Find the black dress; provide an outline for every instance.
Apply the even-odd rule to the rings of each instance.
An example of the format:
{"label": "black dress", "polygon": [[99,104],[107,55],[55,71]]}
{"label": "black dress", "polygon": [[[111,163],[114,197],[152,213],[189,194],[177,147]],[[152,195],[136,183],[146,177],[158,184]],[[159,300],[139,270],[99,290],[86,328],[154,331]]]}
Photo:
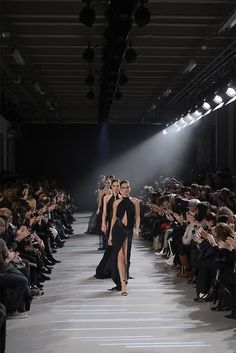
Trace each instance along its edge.
{"label": "black dress", "polygon": [[[98,279],[111,278],[111,268],[112,250],[112,246],[107,245],[104,254],[99,264],[96,269],[96,273],[94,277]],[[114,195],[108,200],[107,205],[107,216],[106,214],[107,229],[105,239],[106,237],[106,244],[110,231],[112,216],[113,204],[115,200],[119,198],[117,194],[117,196]]]}
{"label": "black dress", "polygon": [[[112,249],[113,247],[112,255],[111,270],[112,278],[118,288],[122,287],[121,286],[120,279],[118,268],[118,254],[122,246],[127,238],[127,254],[126,265],[127,263],[126,270],[126,280],[128,280],[129,276],[130,258],[134,224],[135,218],[135,208],[134,204],[129,197],[124,197],[121,201],[117,206],[116,221],[113,227],[112,232]],[[123,224],[122,220],[126,212],[127,216],[127,225]]]}

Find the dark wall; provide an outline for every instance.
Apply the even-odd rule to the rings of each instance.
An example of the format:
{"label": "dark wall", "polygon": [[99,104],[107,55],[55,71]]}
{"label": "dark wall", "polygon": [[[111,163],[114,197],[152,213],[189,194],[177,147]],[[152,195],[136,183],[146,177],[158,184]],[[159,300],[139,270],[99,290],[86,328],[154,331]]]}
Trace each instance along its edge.
{"label": "dark wall", "polygon": [[[135,126],[106,126],[100,127],[92,125],[22,125],[21,134],[18,138],[16,146],[16,169],[19,174],[38,178],[42,176],[55,179],[72,192],[78,201],[80,209],[90,209],[95,207],[95,197],[94,193],[98,176],[102,174],[114,174],[121,179],[126,178],[130,180],[135,192],[140,186],[145,184],[156,176],[161,175],[178,174],[183,167],[188,168],[195,167],[197,146],[196,139],[192,135],[190,141],[187,133],[178,136],[176,140],[171,139],[167,144],[162,141],[163,135],[159,133],[160,127],[143,125]],[[188,141],[188,149],[184,148]]]}

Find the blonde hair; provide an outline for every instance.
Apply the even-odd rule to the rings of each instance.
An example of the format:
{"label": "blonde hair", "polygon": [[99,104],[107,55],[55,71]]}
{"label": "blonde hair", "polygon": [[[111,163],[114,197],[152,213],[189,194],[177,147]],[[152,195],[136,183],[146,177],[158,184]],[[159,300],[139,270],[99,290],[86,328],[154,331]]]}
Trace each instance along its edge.
{"label": "blonde hair", "polygon": [[233,230],[228,224],[220,222],[214,228],[215,234],[216,232],[217,240],[220,241],[224,241],[228,238],[226,237],[232,237],[233,239],[235,235]]}

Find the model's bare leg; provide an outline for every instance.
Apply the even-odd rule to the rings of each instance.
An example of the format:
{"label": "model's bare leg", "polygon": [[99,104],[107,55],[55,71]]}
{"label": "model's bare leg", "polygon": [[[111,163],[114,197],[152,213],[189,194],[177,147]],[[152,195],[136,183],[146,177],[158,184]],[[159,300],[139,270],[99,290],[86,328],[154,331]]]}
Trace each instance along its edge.
{"label": "model's bare leg", "polygon": [[123,244],[118,254],[118,269],[120,278],[121,286],[121,290],[123,294],[123,295],[127,295],[127,239],[126,239]]}

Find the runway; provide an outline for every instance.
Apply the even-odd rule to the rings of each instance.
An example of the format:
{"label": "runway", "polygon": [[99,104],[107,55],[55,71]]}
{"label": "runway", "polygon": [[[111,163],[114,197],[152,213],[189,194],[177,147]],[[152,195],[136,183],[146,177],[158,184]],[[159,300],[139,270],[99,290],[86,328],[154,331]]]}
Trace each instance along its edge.
{"label": "runway", "polygon": [[78,221],[74,224],[75,234],[55,256],[63,262],[56,265],[50,281],[46,282],[44,290],[45,294],[38,299],[34,299],[28,320],[7,320],[7,353],[104,353],[149,353],[153,352],[164,353],[180,352],[185,353],[236,353],[236,336],[235,321],[224,318],[225,313],[211,311],[208,304],[199,304],[194,302],[194,288],[186,283],[186,280],[177,278],[175,270],[169,267],[150,250],[150,244],[141,240],[135,240],[132,249],[130,275],[135,278],[129,281],[129,293],[127,297],[122,297],[119,292],[114,293],[106,290],[114,285],[110,279],[98,280],[93,277],[96,267],[102,256],[102,252],[97,250],[98,244],[98,236],[84,234],[87,227],[88,214],[77,215]]}

